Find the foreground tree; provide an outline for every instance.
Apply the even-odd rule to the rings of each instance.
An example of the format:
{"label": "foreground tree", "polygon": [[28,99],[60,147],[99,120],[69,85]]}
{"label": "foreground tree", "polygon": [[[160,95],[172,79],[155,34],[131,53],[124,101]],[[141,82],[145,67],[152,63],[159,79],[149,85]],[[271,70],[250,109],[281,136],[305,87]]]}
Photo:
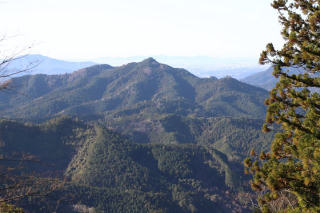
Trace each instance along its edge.
{"label": "foreground tree", "polygon": [[[259,201],[262,212],[275,212],[279,211],[292,212],[320,212],[320,96],[317,90],[320,86],[320,0],[274,0],[271,6],[279,12],[279,19],[282,26],[282,35],[285,41],[283,48],[277,51],[271,43],[267,45],[266,50],[261,53],[260,64],[271,63],[274,68],[273,75],[280,80],[271,92],[269,97],[265,102],[268,107],[266,118],[266,123],[263,127],[263,131],[267,132],[272,129],[271,125],[275,123],[281,125],[281,131],[276,134],[271,146],[271,151],[267,153],[262,152],[259,157],[261,159],[255,161],[251,158],[245,159],[245,164],[253,175],[251,185],[253,189],[262,192]],[[280,200],[282,200],[281,204],[275,205]],[[292,69],[297,70],[292,73]]]}

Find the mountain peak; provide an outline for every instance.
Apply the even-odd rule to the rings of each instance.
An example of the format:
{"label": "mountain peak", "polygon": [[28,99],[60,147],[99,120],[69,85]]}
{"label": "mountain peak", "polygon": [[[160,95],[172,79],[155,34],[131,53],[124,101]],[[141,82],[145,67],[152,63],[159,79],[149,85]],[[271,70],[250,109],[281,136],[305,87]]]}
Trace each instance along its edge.
{"label": "mountain peak", "polygon": [[141,63],[152,64],[159,64],[159,62],[154,59],[155,58],[150,57],[146,59],[141,62]]}

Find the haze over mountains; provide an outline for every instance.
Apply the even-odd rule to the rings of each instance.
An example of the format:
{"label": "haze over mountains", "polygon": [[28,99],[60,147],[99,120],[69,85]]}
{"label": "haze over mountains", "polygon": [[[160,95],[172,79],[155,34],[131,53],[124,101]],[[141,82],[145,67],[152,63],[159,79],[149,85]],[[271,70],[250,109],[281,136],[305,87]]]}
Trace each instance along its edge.
{"label": "haze over mountains", "polygon": [[38,55],[34,55],[30,54],[31,55],[26,55],[16,60],[14,60],[5,68],[11,71],[14,70],[22,70],[27,69],[28,71],[24,73],[20,73],[23,74],[37,74],[41,73],[50,75],[70,73],[85,67],[91,66],[97,63],[92,62],[73,62],[61,60],[56,59],[37,54]]}
{"label": "haze over mountains", "polygon": [[[22,76],[12,79],[9,89],[0,91],[0,116],[7,119],[0,121],[0,152],[9,158],[13,156],[22,156],[27,153],[44,162],[54,166],[49,168],[39,166],[36,171],[41,175],[48,176],[54,173],[69,181],[67,185],[50,193],[46,197],[20,200],[16,204],[31,212],[79,212],[90,209],[105,212],[233,212],[249,212],[250,191],[248,187],[248,177],[243,174],[242,162],[252,147],[257,151],[268,149],[273,134],[265,134],[260,131],[265,114],[264,100],[269,93],[264,89],[246,84],[230,77],[222,78],[200,78],[182,68],[176,68],[163,64],[152,58],[148,58],[140,62],[135,62],[115,67],[105,64],[93,65],[68,74],[52,75],[39,74]],[[35,172],[31,169],[24,172]]]}
{"label": "haze over mountains", "polygon": [[[199,77],[210,77],[212,76],[220,78],[230,76],[234,78],[239,79],[246,77],[250,75],[266,69],[266,66],[262,66],[258,65],[258,60],[254,58],[225,58],[202,56],[163,56],[153,56],[156,60],[162,63],[167,64],[174,67],[179,67],[184,68],[188,70],[194,74]],[[131,62],[138,62],[143,60],[148,57],[139,56],[141,57],[106,57],[92,60],[101,63],[105,63],[116,66]]]}
{"label": "haze over mountains", "polygon": [[[210,77],[212,76],[220,78],[230,76],[237,79],[241,79],[266,69],[267,67],[258,65],[256,58],[218,58],[203,56],[154,56],[154,58],[161,63],[167,64],[174,67],[185,68],[198,77]],[[139,62],[149,57],[142,56],[132,57],[107,57],[99,58],[86,62],[72,62],[64,60],[59,60],[40,55],[27,55],[27,56],[13,62],[8,68],[19,70],[29,66],[31,63],[36,65],[29,74],[39,74],[39,73],[52,75],[53,74],[59,74],[70,73],[79,69],[96,64],[108,64],[114,66],[119,66],[133,62]]]}

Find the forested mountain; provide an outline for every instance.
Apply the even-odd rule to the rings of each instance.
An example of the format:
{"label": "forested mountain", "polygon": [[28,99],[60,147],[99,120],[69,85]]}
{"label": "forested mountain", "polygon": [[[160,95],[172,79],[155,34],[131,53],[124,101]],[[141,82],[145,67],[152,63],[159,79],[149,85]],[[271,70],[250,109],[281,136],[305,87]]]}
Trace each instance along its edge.
{"label": "forested mountain", "polygon": [[263,102],[267,95],[266,91],[240,82],[232,78],[217,79],[213,78],[199,78],[183,69],[176,69],[158,62],[150,58],[138,63],[132,63],[119,67],[114,68],[107,65],[96,65],[70,74],[49,76],[45,75],[36,75],[20,77],[12,80],[11,90],[0,91],[0,116],[4,117],[34,120],[43,119],[62,114],[70,114],[83,117],[93,115],[103,117],[113,114],[129,114],[133,112],[166,113],[173,113],[181,115],[192,115],[204,117],[229,116],[260,118],[264,117],[265,109]]}
{"label": "forested mountain", "polygon": [[[28,123],[24,124],[19,122],[7,120],[0,120],[0,139],[1,143],[0,148],[2,158],[9,159],[21,159],[25,153],[38,159],[41,159],[42,164],[36,164],[37,167],[43,165],[46,167],[46,163],[53,163],[55,164],[53,172],[65,170],[73,156],[82,145],[87,138],[94,135],[94,131],[91,131],[90,126],[77,120],[64,117],[60,117],[46,122],[40,125],[35,125]],[[48,170],[48,168],[41,168],[45,170]]]}
{"label": "forested mountain", "polygon": [[59,212],[78,212],[77,207],[96,209],[105,212],[148,212],[153,211],[172,212],[221,212],[240,211],[244,212],[248,210],[245,201],[245,197],[239,198],[243,189],[247,187],[240,163],[228,160],[227,156],[213,147],[193,144],[176,145],[152,144],[138,144],[131,141],[115,132],[104,128],[98,125],[92,126],[67,117],[56,118],[39,125],[24,124],[4,120],[0,122],[1,140],[1,153],[6,153],[7,158],[22,155],[27,153],[40,161],[41,165],[31,163],[24,169],[25,173],[37,174],[41,176],[60,175],[66,180],[64,186],[42,197],[38,197],[17,201],[16,204],[31,212],[51,212],[55,210]]}
{"label": "forested mountain", "polygon": [[21,158],[29,155],[43,163],[37,166],[31,164],[23,170],[25,174],[36,174],[46,177],[58,177],[65,181],[64,185],[52,191],[45,197],[18,200],[16,204],[31,212],[77,212],[95,210],[105,212],[245,212],[249,210],[248,202],[248,177],[244,176],[242,162],[253,147],[258,151],[268,148],[273,134],[264,134],[260,131],[265,113],[263,102],[267,94],[266,90],[246,84],[232,78],[199,78],[183,69],[178,69],[159,63],[151,57],[139,63],[132,63],[118,67],[112,67],[108,65],[96,65],[63,75],[30,75],[12,79],[9,89],[0,91],[0,116],[7,119],[0,121],[0,154],[8,159]]}

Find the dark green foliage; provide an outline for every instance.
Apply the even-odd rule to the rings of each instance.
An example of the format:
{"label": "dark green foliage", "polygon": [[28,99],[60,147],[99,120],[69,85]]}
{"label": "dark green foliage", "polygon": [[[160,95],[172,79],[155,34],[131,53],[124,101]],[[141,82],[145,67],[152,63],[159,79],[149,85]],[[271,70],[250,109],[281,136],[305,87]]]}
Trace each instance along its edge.
{"label": "dark green foliage", "polygon": [[[77,180],[81,183],[96,186],[112,187],[117,186],[122,187],[126,189],[135,186],[139,185],[139,190],[144,190],[143,185],[159,183],[162,175],[170,179],[179,179],[190,178],[194,176],[198,179],[209,181],[214,179],[215,173],[219,173],[216,169],[221,168],[215,159],[211,159],[212,155],[204,147],[195,145],[186,145],[182,146],[172,145],[141,145],[130,142],[123,138],[119,135],[109,131],[98,128],[99,133],[95,142],[90,144],[85,152],[79,152],[67,171],[67,176],[71,176],[73,180]],[[208,160],[215,161],[216,166],[215,169],[211,169],[203,164]],[[85,163],[81,163],[81,165],[77,165],[77,158],[86,159]],[[217,175],[220,179],[216,182],[221,182],[221,176]],[[224,161],[227,166],[227,159],[219,161]],[[116,166],[113,162],[117,162]]]}
{"label": "dark green foliage", "polygon": [[95,133],[85,124],[77,120],[73,120],[66,117],[62,117],[47,122],[41,125],[22,124],[14,121],[0,120],[0,159],[1,163],[0,170],[1,177],[0,182],[0,201],[6,201],[11,202],[17,199],[33,195],[44,195],[63,183],[62,179],[64,172],[72,158],[84,141]]}
{"label": "dark green foliage", "polygon": [[[92,208],[106,212],[148,212],[152,211],[171,212],[210,212],[214,210],[218,212],[229,212],[231,208],[246,211],[235,198],[242,185],[243,178],[234,173],[240,164],[233,162],[229,162],[227,157],[222,153],[212,148],[189,144],[181,145],[146,144],[135,144],[117,133],[98,126],[94,128],[79,121],[68,118],[57,118],[40,125],[22,124],[11,121],[2,121],[0,129],[5,129],[2,139],[2,150],[8,150],[7,154],[28,152],[47,165],[41,168],[40,172],[44,174],[56,173],[67,166],[64,176],[68,180],[63,188],[59,188],[46,196],[20,200],[16,204],[27,211],[38,212],[50,212],[58,210],[58,212],[73,212],[75,208]],[[30,133],[40,135],[35,138],[28,137]]]}
{"label": "dark green foliage", "polygon": [[9,159],[22,159],[24,155],[34,156],[35,160],[39,160],[42,162],[33,166],[37,167],[43,167],[45,168],[52,163],[54,163],[53,170],[62,170],[66,168],[69,162],[75,153],[78,147],[80,147],[85,139],[94,133],[89,130],[87,125],[79,121],[76,121],[66,117],[62,117],[60,118],[51,120],[41,125],[37,125],[23,124],[12,121],[4,120],[0,121],[0,137],[1,143],[0,152],[3,157]]}
{"label": "dark green foliage", "polygon": [[128,116],[124,116],[107,121],[107,126],[124,134],[134,141],[140,143],[152,143],[175,144],[183,144],[188,143],[206,145],[211,145],[227,155],[231,159],[235,160],[239,162],[249,155],[250,150],[253,148],[259,151],[267,149],[272,139],[272,134],[265,134],[260,131],[264,120],[257,119],[224,117],[216,118],[198,118],[173,115],[158,115],[154,113],[152,117],[141,115],[138,116],[134,115]]}
{"label": "dark green foliage", "polygon": [[[91,186],[82,196],[88,196],[89,199],[80,199],[81,202],[89,206],[98,206],[101,210],[113,212],[116,206],[120,212],[124,212],[131,208],[131,211],[136,212],[144,211],[149,212],[154,208],[164,212],[209,212],[213,209],[219,212],[227,212],[229,211],[225,201],[229,200],[233,195],[224,194],[223,191],[231,190],[228,185],[224,184],[226,177],[226,173],[231,170],[228,162],[221,158],[217,160],[208,150],[201,146],[193,145],[186,145],[182,146],[172,145],[141,145],[130,142],[119,135],[113,132],[99,128],[97,128],[98,134],[96,141],[89,145],[87,152],[79,152],[69,167],[74,169],[68,169],[67,174],[75,183]],[[74,165],[78,162],[77,158],[83,159],[85,155],[86,162],[82,165]],[[216,196],[218,201],[210,201],[209,196]],[[94,187],[100,187],[98,193]],[[232,208],[239,208],[238,203]],[[222,201],[222,197],[227,200]],[[141,202],[145,204],[142,206]]]}
{"label": "dark green foliage", "polygon": [[235,118],[215,118],[208,120],[206,128],[203,131],[198,141],[202,144],[212,144],[215,148],[224,153],[231,159],[238,161],[242,161],[245,157],[249,155],[249,151],[253,148],[259,151],[267,149],[270,144],[272,137],[272,133],[264,134],[260,131],[263,121],[257,119]]}

